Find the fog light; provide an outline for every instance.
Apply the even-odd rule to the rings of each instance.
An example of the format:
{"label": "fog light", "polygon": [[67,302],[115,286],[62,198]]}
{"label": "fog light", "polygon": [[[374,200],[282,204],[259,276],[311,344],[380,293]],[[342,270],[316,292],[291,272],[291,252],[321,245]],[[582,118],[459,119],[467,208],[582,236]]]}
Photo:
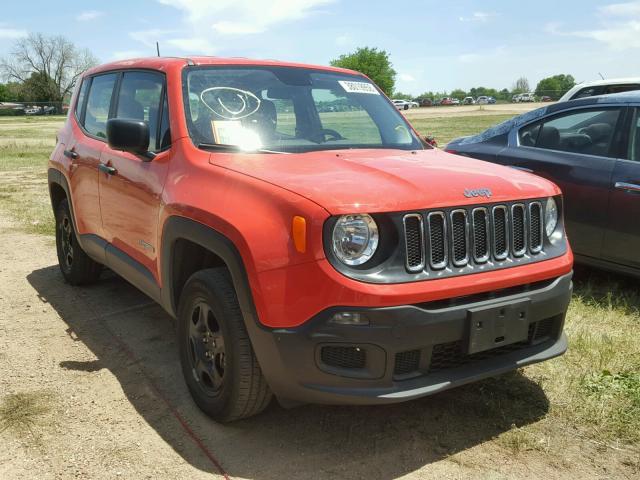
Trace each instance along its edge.
{"label": "fog light", "polygon": [[340,312],[333,315],[329,321],[329,323],[337,324],[342,325],[369,325],[369,321],[367,317],[360,313],[356,312]]}

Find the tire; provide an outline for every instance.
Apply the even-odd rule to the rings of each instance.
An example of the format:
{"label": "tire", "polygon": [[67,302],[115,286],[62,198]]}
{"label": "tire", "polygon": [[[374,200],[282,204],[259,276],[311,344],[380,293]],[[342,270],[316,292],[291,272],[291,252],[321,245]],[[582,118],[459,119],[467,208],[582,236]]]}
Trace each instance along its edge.
{"label": "tire", "polygon": [[201,410],[218,422],[229,422],[258,414],[267,407],[271,400],[272,394],[262,373],[251,344],[233,285],[227,270],[222,268],[198,271],[190,277],[182,292],[179,304],[177,330],[180,358],[185,381],[194,400]]}
{"label": "tire", "polygon": [[66,282],[72,285],[84,285],[96,282],[99,278],[102,269],[102,265],[92,259],[84,252],[78,242],[71,215],[68,200],[64,198],[59,204],[55,212],[56,228],[56,245],[59,267]]}
{"label": "tire", "polygon": [[409,109],[409,105],[404,105],[404,110],[408,110]]}

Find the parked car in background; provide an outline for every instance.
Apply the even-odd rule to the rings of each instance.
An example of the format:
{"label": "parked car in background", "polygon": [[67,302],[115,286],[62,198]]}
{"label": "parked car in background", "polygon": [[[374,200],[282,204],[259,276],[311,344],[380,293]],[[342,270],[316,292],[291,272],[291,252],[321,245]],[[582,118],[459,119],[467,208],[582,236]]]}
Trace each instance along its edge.
{"label": "parked car in background", "polygon": [[542,96],[541,98],[541,102],[551,102],[554,100],[549,96]]}
{"label": "parked car in background", "polygon": [[479,96],[478,98],[477,96],[476,103],[479,104],[487,104],[491,103],[489,101],[490,97],[484,96]]}
{"label": "parked car in background", "polygon": [[456,98],[452,98],[451,100],[451,104],[454,105],[460,105],[460,100]]}
{"label": "parked car in background", "polygon": [[515,101],[516,103],[527,102],[534,102],[536,101],[535,94],[533,93],[524,93],[520,94],[515,97]]}
{"label": "parked car in background", "polygon": [[604,80],[599,80],[580,84],[575,86],[560,98],[559,102],[561,102],[593,96],[625,92],[628,91],[640,90],[640,76],[633,78],[627,78]]}
{"label": "parked car in background", "polygon": [[473,97],[469,96],[467,97],[465,97],[462,102],[463,105],[471,105],[476,103],[475,99]]}
{"label": "parked car in background", "polygon": [[640,276],[640,169],[640,92],[629,92],[556,103],[516,117],[475,136],[457,139],[446,145],[446,151],[514,167],[551,179],[560,187],[564,195],[564,206],[567,230],[577,261],[599,267]]}
{"label": "parked car in background", "polygon": [[452,98],[448,97],[444,97],[438,101],[438,104],[441,105],[445,106],[448,105],[453,105],[453,103]]}
{"label": "parked car in background", "polygon": [[424,98],[419,101],[419,106],[422,107],[430,107],[434,105],[434,101],[433,100],[428,98]]}
{"label": "parked car in background", "polygon": [[495,104],[497,100],[494,97],[490,96],[488,98],[488,103],[491,104]]}
{"label": "parked car in background", "polygon": [[396,107],[399,110],[407,110],[411,107],[411,103],[405,100],[399,99],[393,99],[392,102]]}

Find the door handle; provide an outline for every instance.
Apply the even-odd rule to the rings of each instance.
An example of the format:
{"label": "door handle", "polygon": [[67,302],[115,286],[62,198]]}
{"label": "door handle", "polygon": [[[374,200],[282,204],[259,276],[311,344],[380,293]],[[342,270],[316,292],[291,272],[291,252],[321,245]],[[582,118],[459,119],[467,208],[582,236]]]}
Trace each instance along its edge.
{"label": "door handle", "polygon": [[618,189],[628,192],[640,193],[640,185],[636,184],[629,183],[623,182],[616,182],[615,184],[615,188]]}
{"label": "door handle", "polygon": [[71,159],[76,159],[80,156],[75,151],[71,150],[64,150],[63,152],[64,156],[65,156]]}
{"label": "door handle", "polygon": [[100,171],[109,175],[114,175],[117,173],[117,169],[111,166],[105,165],[107,164],[100,163],[98,167]]}

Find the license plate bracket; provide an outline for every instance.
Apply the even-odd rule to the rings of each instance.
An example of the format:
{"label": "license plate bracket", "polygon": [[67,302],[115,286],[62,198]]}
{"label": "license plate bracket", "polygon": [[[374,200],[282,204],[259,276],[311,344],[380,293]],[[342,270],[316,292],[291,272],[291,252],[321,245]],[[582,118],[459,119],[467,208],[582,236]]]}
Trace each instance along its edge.
{"label": "license plate bracket", "polygon": [[528,336],[530,299],[526,299],[515,302],[507,302],[500,304],[495,304],[489,307],[479,307],[468,310],[469,339],[468,348],[468,354],[472,354],[527,340]]}

